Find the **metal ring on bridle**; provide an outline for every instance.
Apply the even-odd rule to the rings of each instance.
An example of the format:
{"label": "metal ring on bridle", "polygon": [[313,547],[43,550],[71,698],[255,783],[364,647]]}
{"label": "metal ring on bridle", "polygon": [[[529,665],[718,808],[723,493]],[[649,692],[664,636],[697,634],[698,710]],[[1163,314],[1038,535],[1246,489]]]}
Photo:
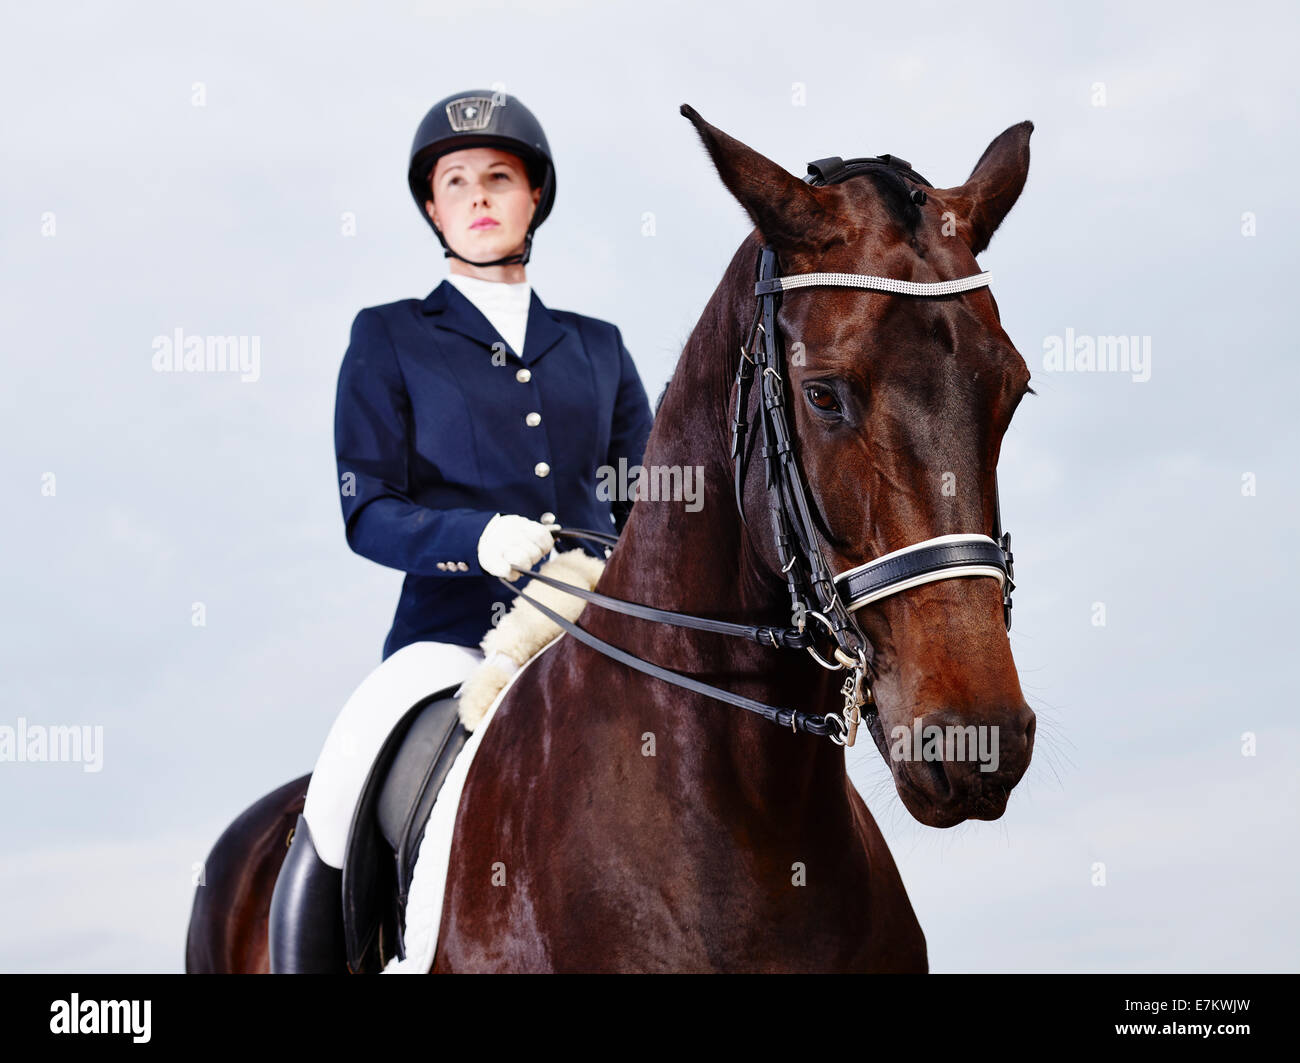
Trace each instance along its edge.
{"label": "metal ring on bridle", "polygon": [[[828,670],[836,671],[845,669],[845,664],[833,664],[827,661],[818,654],[811,641],[806,648],[818,663]],[[834,637],[834,629],[829,619],[820,613],[812,610],[805,610],[806,615],[814,617],[822,621],[829,633]],[[835,651],[839,652],[838,645]]]}

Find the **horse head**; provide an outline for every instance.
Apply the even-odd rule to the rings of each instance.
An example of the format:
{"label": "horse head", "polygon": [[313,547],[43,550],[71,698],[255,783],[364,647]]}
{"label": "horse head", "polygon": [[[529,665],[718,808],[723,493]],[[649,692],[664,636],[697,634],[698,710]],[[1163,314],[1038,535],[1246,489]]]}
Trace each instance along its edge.
{"label": "horse head", "polygon": [[[835,286],[785,291],[776,320],[786,352],[786,415],[818,545],[833,575],[840,575],[892,551],[948,534],[988,533],[995,525],[996,471],[1003,435],[1029,386],[1030,370],[1005,331],[988,287],[933,299]],[[1036,720],[1021,691],[1004,620],[1002,585],[996,578],[966,576],[916,585],[854,609],[850,615],[871,649],[876,711],[866,721],[906,807],[919,821],[936,827],[1000,816],[1031,758]],[[723,182],[758,227],[750,240],[774,249],[783,275],[816,272],[875,275],[915,282],[938,282],[978,274],[976,260],[1024,188],[1032,123],[1013,125],[990,143],[964,185],[932,189],[906,166],[883,166],[820,188],[807,183],[707,122],[684,105]],[[775,588],[786,583],[771,527],[763,461],[750,461],[740,489],[749,556]]]}

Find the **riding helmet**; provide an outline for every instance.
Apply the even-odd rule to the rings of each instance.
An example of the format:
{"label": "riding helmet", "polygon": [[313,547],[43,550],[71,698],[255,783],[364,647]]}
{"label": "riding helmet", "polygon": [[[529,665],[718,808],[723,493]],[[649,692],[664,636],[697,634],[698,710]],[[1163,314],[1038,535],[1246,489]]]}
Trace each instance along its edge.
{"label": "riding helmet", "polygon": [[[408,184],[421,215],[434,231],[445,250],[445,256],[482,266],[528,262],[534,230],[549,216],[555,195],[555,172],[550,150],[544,131],[535,116],[513,96],[490,90],[472,90],[451,95],[435,104],[420,123],[412,143],[408,173]],[[494,147],[518,155],[524,163],[532,186],[542,190],[527,233],[522,254],[509,256],[490,262],[473,262],[454,252],[425,210],[425,203],[432,195],[429,182],[436,160],[443,154],[469,147]]]}

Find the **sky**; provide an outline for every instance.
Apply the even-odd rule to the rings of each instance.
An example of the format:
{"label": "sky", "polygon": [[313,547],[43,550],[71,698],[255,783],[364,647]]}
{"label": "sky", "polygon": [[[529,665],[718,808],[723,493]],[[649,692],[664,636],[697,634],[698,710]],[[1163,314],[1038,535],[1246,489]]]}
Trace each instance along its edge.
{"label": "sky", "polygon": [[[310,769],[334,715],[379,659],[402,577],[348,551],[336,493],[332,430],[335,381],[353,317],[363,307],[426,294],[445,277],[445,260],[404,185],[410,138],[431,103],[458,90],[488,86],[516,94],[541,119],[557,162],[557,201],[536,240],[527,276],[544,303],[617,323],[653,402],[749,223],[719,181],[680,104],[800,176],[811,158],[897,153],[940,187],[962,183],[992,138],[1025,118],[1035,122],[1026,190],[980,260],[1038,394],[1022,402],[1003,445],[999,474],[1004,524],[1013,531],[1017,584],[1011,646],[1039,728],[1033,763],[1001,819],[936,830],[911,819],[870,743],[849,751],[850,772],[887,837],[939,971],[1296,971],[1300,949],[1297,885],[1300,783],[1286,752],[1300,743],[1291,665],[1298,524],[1295,332],[1289,291],[1298,221],[1285,175],[1297,164],[1295,8],[1279,3],[908,4],[326,3],[198,5],[153,3],[7,5],[0,19],[1,320],[0,459],[5,485],[0,727],[85,725],[101,736],[93,762],[0,762],[0,971],[181,971],[195,868],[226,824],[256,798]],[[176,332],[258,337],[258,376],[155,372],[154,339]],[[1047,355],[1065,337],[1133,336],[1150,360],[1143,372],[1055,370]]]}

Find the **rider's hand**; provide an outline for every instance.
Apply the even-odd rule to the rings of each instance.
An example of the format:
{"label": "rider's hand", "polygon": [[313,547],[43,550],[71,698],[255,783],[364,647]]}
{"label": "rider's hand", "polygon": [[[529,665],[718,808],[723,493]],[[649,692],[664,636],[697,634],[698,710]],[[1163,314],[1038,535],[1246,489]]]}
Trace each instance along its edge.
{"label": "rider's hand", "polygon": [[554,546],[554,539],[547,526],[519,515],[498,513],[488,522],[478,542],[477,555],[479,563],[486,572],[512,581],[530,570],[535,563],[550,553]]}

